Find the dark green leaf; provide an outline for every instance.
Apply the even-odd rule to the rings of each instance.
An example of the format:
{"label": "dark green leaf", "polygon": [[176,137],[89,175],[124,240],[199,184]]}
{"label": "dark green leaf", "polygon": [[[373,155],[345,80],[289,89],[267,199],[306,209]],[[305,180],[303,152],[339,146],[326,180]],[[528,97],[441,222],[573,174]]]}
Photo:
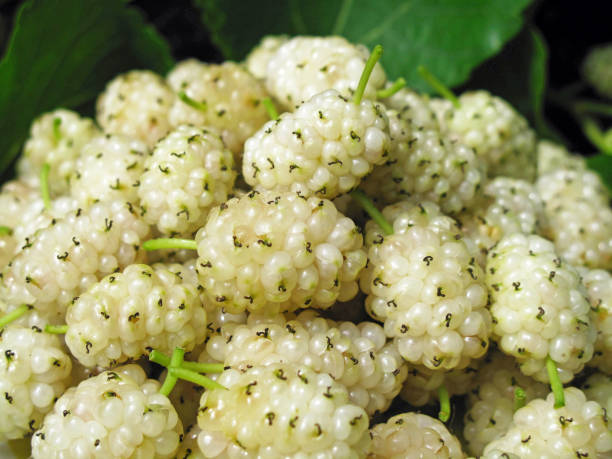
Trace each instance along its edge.
{"label": "dark green leaf", "polygon": [[168,46],[152,27],[147,25],[138,11],[127,6],[123,0],[30,0],[23,4],[18,11],[6,53],[0,64],[0,171],[4,170],[18,152],[27,135],[30,122],[41,113],[61,106],[71,108],[87,102],[101,92],[108,81],[118,73],[134,68],[148,68],[164,74],[174,64]]}
{"label": "dark green leaf", "polygon": [[612,193],[612,156],[600,153],[594,156],[587,158],[587,163],[590,168],[598,173],[601,177],[604,182]]}
{"label": "dark green leaf", "polygon": [[261,0],[256,2],[239,0],[193,0],[201,7],[204,22],[211,32],[213,39],[228,59],[241,60],[263,35],[284,33],[289,35],[304,34],[317,35],[340,34],[357,43],[362,43],[371,47],[379,43],[386,49],[382,61],[391,79],[403,76],[410,86],[423,90],[429,90],[416,71],[418,64],[424,65],[447,85],[454,86],[465,81],[474,67],[495,54],[520,30],[523,21],[521,13],[531,0],[347,0],[340,1],[320,0],[298,1]]}

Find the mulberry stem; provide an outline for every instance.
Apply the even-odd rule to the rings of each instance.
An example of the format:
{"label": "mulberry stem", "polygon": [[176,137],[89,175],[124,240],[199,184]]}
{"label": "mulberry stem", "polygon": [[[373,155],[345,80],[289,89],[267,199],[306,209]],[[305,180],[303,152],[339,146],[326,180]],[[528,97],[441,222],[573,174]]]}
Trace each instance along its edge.
{"label": "mulberry stem", "polygon": [[554,408],[560,408],[565,406],[564,394],[563,385],[560,381],[556,364],[549,355],[546,359],[546,366],[550,384],[555,400]]}
{"label": "mulberry stem", "polygon": [[197,250],[197,244],[195,240],[186,239],[170,238],[159,238],[157,239],[153,239],[146,241],[142,244],[142,249],[149,251],[165,249],[184,249]]}
{"label": "mulberry stem", "polygon": [[424,79],[426,83],[430,86],[440,95],[451,102],[455,108],[460,108],[460,103],[458,99],[454,93],[428,70],[425,66],[420,65],[417,70],[420,76]]}
{"label": "mulberry stem", "polygon": [[223,389],[227,390],[227,388],[205,376],[199,374],[193,371],[182,368],[174,368],[170,367],[169,370],[169,374],[173,376],[199,385],[209,390],[214,389]]}
{"label": "mulberry stem", "polygon": [[384,99],[390,97],[396,93],[401,89],[406,86],[406,82],[404,78],[400,77],[393,84],[387,88],[378,90],[377,93],[377,98]]}
{"label": "mulberry stem", "polygon": [[272,101],[269,97],[267,97],[262,99],[262,103],[264,106],[271,120],[276,120],[280,117]]}
{"label": "mulberry stem", "polygon": [[41,169],[40,176],[40,189],[45,209],[48,211],[51,209],[51,202],[49,190],[48,180],[48,176],[50,171],[50,167],[49,163],[44,163]]}
{"label": "mulberry stem", "polygon": [[205,112],[207,111],[207,103],[205,102],[199,102],[195,100],[190,97],[183,91],[182,91],[178,93],[178,95],[179,99],[186,104],[200,111]]}
{"label": "mulberry stem", "polygon": [[0,236],[4,236],[11,235],[13,234],[13,230],[10,227],[6,226],[0,226]]}
{"label": "mulberry stem", "polygon": [[[188,361],[183,361],[181,367],[198,373],[220,373],[224,371],[224,365],[220,363],[204,363]],[[150,360],[163,366],[167,368],[170,364],[170,357],[156,350],[153,350],[150,355]]]}
{"label": "mulberry stem", "polygon": [[[185,353],[184,349],[178,347],[174,349],[174,350],[168,366],[168,372],[163,384],[159,391],[162,395],[168,396],[176,385],[178,378],[172,373],[172,369],[179,367],[183,363],[184,353]],[[156,351],[152,351],[152,353]]]}
{"label": "mulberry stem", "polygon": [[1,329],[10,323],[16,320],[22,316],[27,312],[33,308],[31,305],[23,304],[12,311],[1,317],[0,318],[0,329]]}
{"label": "mulberry stem", "polygon": [[450,399],[448,392],[444,385],[439,386],[437,391],[440,405],[440,410],[438,414],[438,418],[443,422],[447,422],[449,420],[451,412]]}
{"label": "mulberry stem", "polygon": [[353,104],[359,105],[363,97],[367,83],[375,65],[380,58],[383,52],[383,47],[380,45],[376,45],[370,55],[365,65],[365,67],[362,73],[356,90],[353,97]]}
{"label": "mulberry stem", "polygon": [[53,325],[47,324],[44,329],[45,333],[54,334],[66,334],[68,330],[68,325]]}
{"label": "mulberry stem", "polygon": [[349,194],[353,199],[359,203],[359,204],[366,212],[372,219],[372,220],[378,224],[386,235],[390,235],[393,234],[393,227],[386,219],[382,214],[374,205],[367,195],[360,190],[355,190]]}
{"label": "mulberry stem", "polygon": [[519,387],[517,387],[514,392],[513,412],[514,411],[515,412],[519,409],[525,406],[526,399],[526,395],[523,389]]}

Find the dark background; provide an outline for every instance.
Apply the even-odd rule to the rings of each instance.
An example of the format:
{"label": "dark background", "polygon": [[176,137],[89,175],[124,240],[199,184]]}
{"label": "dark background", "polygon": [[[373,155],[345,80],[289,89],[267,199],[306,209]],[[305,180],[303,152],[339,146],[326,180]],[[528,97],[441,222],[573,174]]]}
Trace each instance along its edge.
{"label": "dark background", "polygon": [[[612,29],[609,15],[604,11],[608,0],[541,0],[534,3],[526,13],[541,31],[547,43],[549,51],[549,87],[553,90],[558,90],[579,80],[580,64],[586,52],[594,45],[612,41]],[[211,42],[208,34],[202,24],[199,10],[193,6],[191,0],[137,0],[130,3],[141,9],[149,20],[169,42],[174,56],[178,60],[189,57],[195,57],[205,61],[219,62],[223,59],[220,53]],[[582,135],[572,118],[553,105],[545,104],[546,114],[553,125],[563,134],[572,150],[586,153],[592,152],[593,148]],[[14,0],[0,0],[0,34],[4,33],[5,37],[10,33],[10,23],[16,8],[21,2]],[[4,41],[0,35],[0,44]],[[585,95],[593,95],[587,91]]]}

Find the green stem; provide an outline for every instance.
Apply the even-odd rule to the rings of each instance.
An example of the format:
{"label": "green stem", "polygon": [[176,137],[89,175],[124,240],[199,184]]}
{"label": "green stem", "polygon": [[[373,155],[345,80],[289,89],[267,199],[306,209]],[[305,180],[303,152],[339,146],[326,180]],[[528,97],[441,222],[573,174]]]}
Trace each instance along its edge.
{"label": "green stem", "polygon": [[33,308],[31,305],[23,304],[12,311],[1,317],[0,318],[0,329],[4,327],[10,323],[16,320],[22,316],[27,312]]}
{"label": "green stem", "polygon": [[526,400],[526,396],[525,392],[522,388],[518,387],[517,387],[514,392],[514,401],[513,408],[514,412],[526,405],[525,404]]}
{"label": "green stem", "polygon": [[226,389],[225,387],[218,383],[205,376],[199,374],[193,371],[182,368],[169,368],[169,373],[175,377],[197,384],[205,388],[210,390],[215,389]]}
{"label": "green stem", "polygon": [[262,99],[262,102],[271,120],[276,120],[280,117],[272,101],[269,97],[267,97]]}
{"label": "green stem", "polygon": [[555,401],[554,408],[560,408],[565,406],[564,394],[563,385],[560,381],[556,364],[549,355],[546,359],[546,366],[550,384],[552,391],[554,395]]}
{"label": "green stem", "polygon": [[392,96],[396,93],[401,89],[406,86],[406,82],[404,78],[400,77],[390,86],[384,89],[377,90],[377,98],[381,99],[385,99]]}
{"label": "green stem", "polygon": [[62,123],[62,119],[59,117],[57,117],[53,119],[53,134],[56,141],[58,143],[61,139],[61,132],[60,128]]}
{"label": "green stem", "polygon": [[156,239],[152,239],[147,241],[142,244],[142,249],[149,251],[165,249],[184,249],[197,250],[197,244],[195,240],[172,238],[160,238]]}
{"label": "green stem", "polygon": [[183,362],[185,350],[178,347],[175,348],[171,357],[168,368],[168,372],[165,379],[163,384],[159,391],[162,395],[169,396],[176,384],[178,379],[172,372],[173,369],[179,367]]}
{"label": "green stem", "polygon": [[46,333],[53,334],[66,334],[68,330],[68,325],[49,325],[49,324],[45,326],[44,330]]}
{"label": "green stem", "polygon": [[601,152],[612,156],[612,145],[610,145],[605,135],[602,131],[599,125],[593,118],[587,116],[578,117],[581,123],[583,131],[585,135],[594,146],[598,148]]}
{"label": "green stem", "polygon": [[359,203],[359,204],[366,212],[372,219],[372,220],[378,224],[386,235],[390,235],[393,234],[393,227],[376,207],[364,192],[360,190],[355,190],[349,194],[353,199]]}
{"label": "green stem", "polygon": [[458,99],[454,93],[444,84],[437,78],[424,66],[420,65],[417,70],[420,76],[424,79],[426,83],[440,95],[451,102],[455,108],[460,108],[460,103]]}
{"label": "green stem", "polygon": [[442,422],[446,422],[449,420],[451,412],[450,401],[449,393],[443,384],[438,389],[438,396],[440,404],[440,409],[438,417]]}
{"label": "green stem", "polygon": [[[224,365],[220,363],[204,363],[188,361],[183,361],[181,367],[198,373],[220,373],[224,371]],[[154,349],[150,354],[149,359],[154,362],[162,366],[167,367],[170,365],[170,357]]]}
{"label": "green stem", "polygon": [[576,101],[574,105],[576,110],[579,112],[584,112],[602,115],[612,117],[612,105],[605,103],[585,99],[581,99]]}
{"label": "green stem", "polygon": [[184,91],[180,91],[178,94],[179,99],[186,104],[198,110],[203,112],[207,111],[207,103],[203,101],[204,102],[199,102],[193,99],[187,95]]}
{"label": "green stem", "polygon": [[370,55],[365,65],[365,67],[361,75],[357,88],[353,97],[353,104],[359,105],[363,97],[367,83],[375,65],[380,58],[383,52],[383,47],[380,45],[376,45]]}
{"label": "green stem", "polygon": [[49,163],[44,163],[41,169],[40,176],[40,182],[41,194],[45,208],[48,212],[51,208],[51,202],[49,189],[48,182],[48,176],[50,171],[50,167]]}
{"label": "green stem", "polygon": [[331,35],[342,35],[351,10],[353,5],[353,0],[343,0],[339,11],[336,17],[334,25],[332,29]]}
{"label": "green stem", "polygon": [[6,226],[0,226],[0,236],[12,235],[13,234],[13,230],[10,227]]}

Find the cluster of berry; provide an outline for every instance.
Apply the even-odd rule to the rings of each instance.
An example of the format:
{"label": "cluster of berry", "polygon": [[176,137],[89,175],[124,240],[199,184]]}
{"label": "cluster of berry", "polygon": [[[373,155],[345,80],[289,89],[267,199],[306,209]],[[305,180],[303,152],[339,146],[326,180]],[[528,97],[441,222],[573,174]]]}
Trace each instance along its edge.
{"label": "cluster of berry", "polygon": [[[113,79],[98,99],[96,121],[61,108],[41,116],[33,124],[18,165],[18,177],[3,186],[0,199],[0,440],[30,438],[33,458],[280,458],[541,457],[609,457],[612,453],[612,434],[605,412],[612,407],[612,219],[609,192],[581,158],[550,142],[539,140],[524,118],[503,100],[482,90],[444,99],[432,98],[386,80],[378,46],[372,53],[339,37],[268,37],[241,63],[208,64],[192,60],[181,62],[164,78],[147,71],[133,71]],[[462,432],[455,437],[443,422],[419,412],[421,406],[440,402],[440,419],[449,418],[449,396],[463,396],[466,406]],[[383,417],[398,396],[410,404],[413,410]]]}

